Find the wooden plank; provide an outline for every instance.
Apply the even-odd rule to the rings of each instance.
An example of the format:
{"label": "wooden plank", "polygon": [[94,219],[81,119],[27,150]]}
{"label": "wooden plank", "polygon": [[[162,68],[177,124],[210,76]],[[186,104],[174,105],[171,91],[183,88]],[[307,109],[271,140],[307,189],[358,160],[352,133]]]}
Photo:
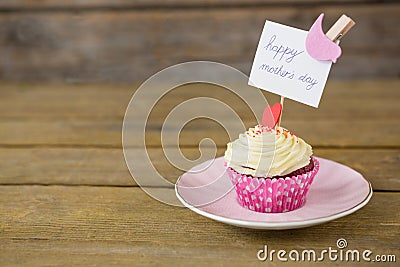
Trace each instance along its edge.
{"label": "wooden plank", "polygon": [[[112,119],[96,120],[82,119],[78,121],[70,119],[40,120],[33,121],[20,119],[21,120],[9,120],[0,122],[0,146],[73,146],[106,147],[121,147],[122,142],[121,137],[122,122]],[[282,125],[291,130],[315,147],[393,147],[399,147],[399,138],[400,126],[397,119],[382,121],[371,120],[355,121],[345,121],[325,118],[313,121],[310,127],[310,120],[291,120],[286,118]],[[202,139],[210,138],[219,146],[224,146],[229,141],[229,137],[221,126],[208,120],[200,119],[187,124],[180,134],[179,141],[181,146],[197,146]],[[146,132],[146,146],[161,146],[161,123],[149,122],[149,126]],[[183,125],[171,125],[165,132],[166,137],[163,141],[163,145],[176,145],[176,135]],[[139,141],[142,134],[136,126],[128,133],[132,138]],[[245,121],[245,127],[253,127],[254,123]],[[136,141],[129,146],[138,146]],[[240,131],[232,135],[238,137]]]}
{"label": "wooden plank", "polygon": [[[70,12],[40,12],[4,13],[0,18],[0,79],[11,81],[119,82],[142,81],[164,68],[177,63],[195,60],[208,60],[222,62],[248,73],[265,19],[271,20],[305,29],[309,28],[321,11],[320,5],[294,7],[259,7],[219,9],[148,10],[116,12],[117,11],[83,12],[77,14]],[[361,27],[356,27],[342,43],[343,57],[336,65],[330,77],[398,77],[400,30],[396,25],[400,8],[399,4],[383,4],[379,5],[355,4],[346,6],[346,11]],[[331,25],[343,12],[343,6],[326,6],[324,10],[326,15],[325,25]]]}
{"label": "wooden plank", "polygon": [[[259,264],[255,254],[267,244],[270,249],[301,250],[310,248],[320,251],[329,247],[335,248],[337,238],[345,238],[348,243],[347,249],[371,250],[374,254],[397,254],[399,249],[398,235],[400,215],[399,208],[400,202],[399,193],[375,193],[370,203],[365,207],[351,215],[328,223],[304,229],[281,231],[265,231],[239,228],[212,221],[183,208],[167,206],[152,199],[138,188],[132,188],[37,186],[0,186],[0,193],[0,240],[0,254],[1,264],[6,266],[19,265],[56,265],[61,266],[74,265],[105,265],[110,266],[133,265],[155,265],[159,266],[194,265],[204,264],[238,266]],[[335,265],[339,263],[326,260],[325,265]],[[279,266],[279,261],[274,261],[267,264]]]}
{"label": "wooden plank", "polygon": [[[40,1],[30,0],[16,0],[10,1],[4,0],[0,2],[0,8],[7,10],[11,10],[15,11],[28,9],[28,10],[60,8],[60,9],[95,8],[155,8],[170,7],[174,8],[187,7],[214,7],[251,6],[255,5],[262,6],[277,5],[281,6],[288,5],[305,5],[309,4],[316,5],[332,5],[331,0],[303,0],[299,1],[291,0],[270,0],[266,1],[256,0],[204,0],[193,0],[189,1],[179,0],[137,0],[133,1],[125,0],[91,0],[87,1],[73,0],[66,2],[62,2],[54,0],[44,0]],[[382,3],[382,1],[372,0],[338,0],[336,5],[354,3]]]}
{"label": "wooden plank", "polygon": [[[122,119],[124,115],[130,99],[140,85],[112,85],[97,84],[93,85],[71,84],[42,84],[2,83],[0,87],[0,119],[30,118],[51,119],[57,118],[74,119],[94,119],[113,118]],[[298,120],[327,118],[333,116],[337,119],[348,120],[350,116],[354,120],[367,119],[396,119],[400,110],[397,100],[400,96],[400,80],[335,80],[329,79],[319,108],[317,109],[289,100],[285,106],[284,119],[293,119]],[[156,105],[150,117],[152,121],[161,123],[169,112],[180,103],[195,97],[209,97],[223,102],[235,109],[241,118],[248,120],[254,118],[248,107],[251,103],[247,104],[243,102],[235,95],[226,89],[209,84],[189,84],[174,89],[160,100]],[[278,96],[262,90],[264,95],[270,104],[280,101]],[[149,99],[157,94],[152,90],[147,90],[146,95]],[[210,105],[208,109],[219,108]],[[151,101],[144,98],[143,102]]]}
{"label": "wooden plank", "polygon": [[[16,149],[0,148],[0,184],[16,184],[73,185],[131,186],[136,186],[136,182],[132,178],[127,169],[121,149],[72,148],[22,148]],[[400,180],[397,174],[400,173],[400,149],[389,150],[383,149],[313,149],[316,156],[327,158],[344,164],[362,173],[372,184],[374,190],[387,190],[400,191]],[[162,148],[149,148],[147,152],[154,166],[162,176],[170,182],[175,183],[177,178],[185,172],[175,167],[168,162]],[[188,159],[195,160],[200,156],[198,148],[183,148],[182,152]],[[171,158],[172,163],[182,165],[183,159],[177,155]],[[135,168],[148,169],[143,162],[137,160]],[[217,149],[217,157],[223,156],[225,148],[221,147]],[[213,149],[207,148],[202,152],[211,153]],[[147,183],[140,185],[144,186],[155,185]]]}
{"label": "wooden plank", "polygon": [[[12,149],[0,149],[0,169],[2,170],[0,176],[0,184],[40,184],[91,185],[130,186],[136,185],[131,177],[126,166],[121,149],[67,148],[40,148]],[[172,177],[173,170],[168,171]]]}
{"label": "wooden plank", "polygon": [[97,84],[93,85],[73,84],[50,84],[2,83],[0,86],[0,118],[76,118],[102,118],[106,117],[119,119],[123,117],[127,106],[138,85],[111,85]]}

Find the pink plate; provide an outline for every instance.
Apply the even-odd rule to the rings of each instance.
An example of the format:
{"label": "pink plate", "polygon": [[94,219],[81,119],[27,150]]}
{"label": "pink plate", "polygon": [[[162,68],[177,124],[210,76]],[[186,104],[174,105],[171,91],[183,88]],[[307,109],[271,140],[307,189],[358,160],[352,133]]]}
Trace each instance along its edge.
{"label": "pink plate", "polygon": [[366,205],[372,196],[372,189],[370,184],[361,174],[346,166],[323,158],[317,158],[320,162],[320,169],[313,182],[308,192],[305,205],[297,210],[284,213],[258,213],[242,207],[238,202],[232,185],[225,171],[224,159],[221,157],[214,160],[207,161],[193,168],[179,178],[175,186],[176,195],[183,204],[195,212],[206,217],[225,223],[241,227],[260,229],[289,229],[306,227],[330,221],[345,216],[354,212]]}

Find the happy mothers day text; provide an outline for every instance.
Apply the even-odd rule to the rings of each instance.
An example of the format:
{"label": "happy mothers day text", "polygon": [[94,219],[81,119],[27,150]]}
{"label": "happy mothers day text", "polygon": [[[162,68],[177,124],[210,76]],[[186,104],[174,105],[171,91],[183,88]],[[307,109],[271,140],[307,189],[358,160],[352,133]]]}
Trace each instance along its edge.
{"label": "happy mothers day text", "polygon": [[[317,80],[311,77],[308,73],[296,76],[295,71],[290,71],[286,70],[283,64],[279,66],[270,64],[261,64],[258,69],[265,71],[271,74],[279,76],[281,78],[287,79],[291,79],[291,80],[295,79],[306,84],[306,90],[311,90],[313,86],[319,82]],[[297,56],[301,55],[304,51],[300,51],[295,49],[288,46],[280,45],[275,45],[276,35],[273,35],[270,39],[267,45],[264,46],[265,51],[271,54],[273,60],[277,60],[280,62],[285,62],[289,64],[293,63]]]}

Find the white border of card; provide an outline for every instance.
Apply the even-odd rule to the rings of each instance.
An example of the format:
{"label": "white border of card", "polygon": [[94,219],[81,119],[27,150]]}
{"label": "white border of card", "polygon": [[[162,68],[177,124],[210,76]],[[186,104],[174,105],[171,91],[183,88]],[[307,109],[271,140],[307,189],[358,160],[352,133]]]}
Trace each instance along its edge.
{"label": "white border of card", "polygon": [[249,79],[249,85],[253,86],[314,107],[318,107],[330,70],[332,63],[331,61],[320,61],[313,58],[307,53],[305,43],[308,32],[300,29],[273,22],[266,20],[256,52]]}

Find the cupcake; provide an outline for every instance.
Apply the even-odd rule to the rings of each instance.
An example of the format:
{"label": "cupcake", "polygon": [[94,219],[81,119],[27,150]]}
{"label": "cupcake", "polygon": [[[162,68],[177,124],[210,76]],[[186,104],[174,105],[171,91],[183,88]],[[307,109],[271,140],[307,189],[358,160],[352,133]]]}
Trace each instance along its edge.
{"label": "cupcake", "polygon": [[319,163],[317,159],[312,156],[312,147],[302,139],[286,129],[279,126],[272,128],[270,126],[258,125],[253,128],[248,129],[244,134],[240,134],[239,138],[227,144],[227,149],[224,156],[228,176],[235,188],[237,195],[237,199],[241,206],[256,212],[269,213],[278,213],[290,211],[297,209],[303,206],[306,200],[306,196],[309,188],[315,176],[319,169]]}

